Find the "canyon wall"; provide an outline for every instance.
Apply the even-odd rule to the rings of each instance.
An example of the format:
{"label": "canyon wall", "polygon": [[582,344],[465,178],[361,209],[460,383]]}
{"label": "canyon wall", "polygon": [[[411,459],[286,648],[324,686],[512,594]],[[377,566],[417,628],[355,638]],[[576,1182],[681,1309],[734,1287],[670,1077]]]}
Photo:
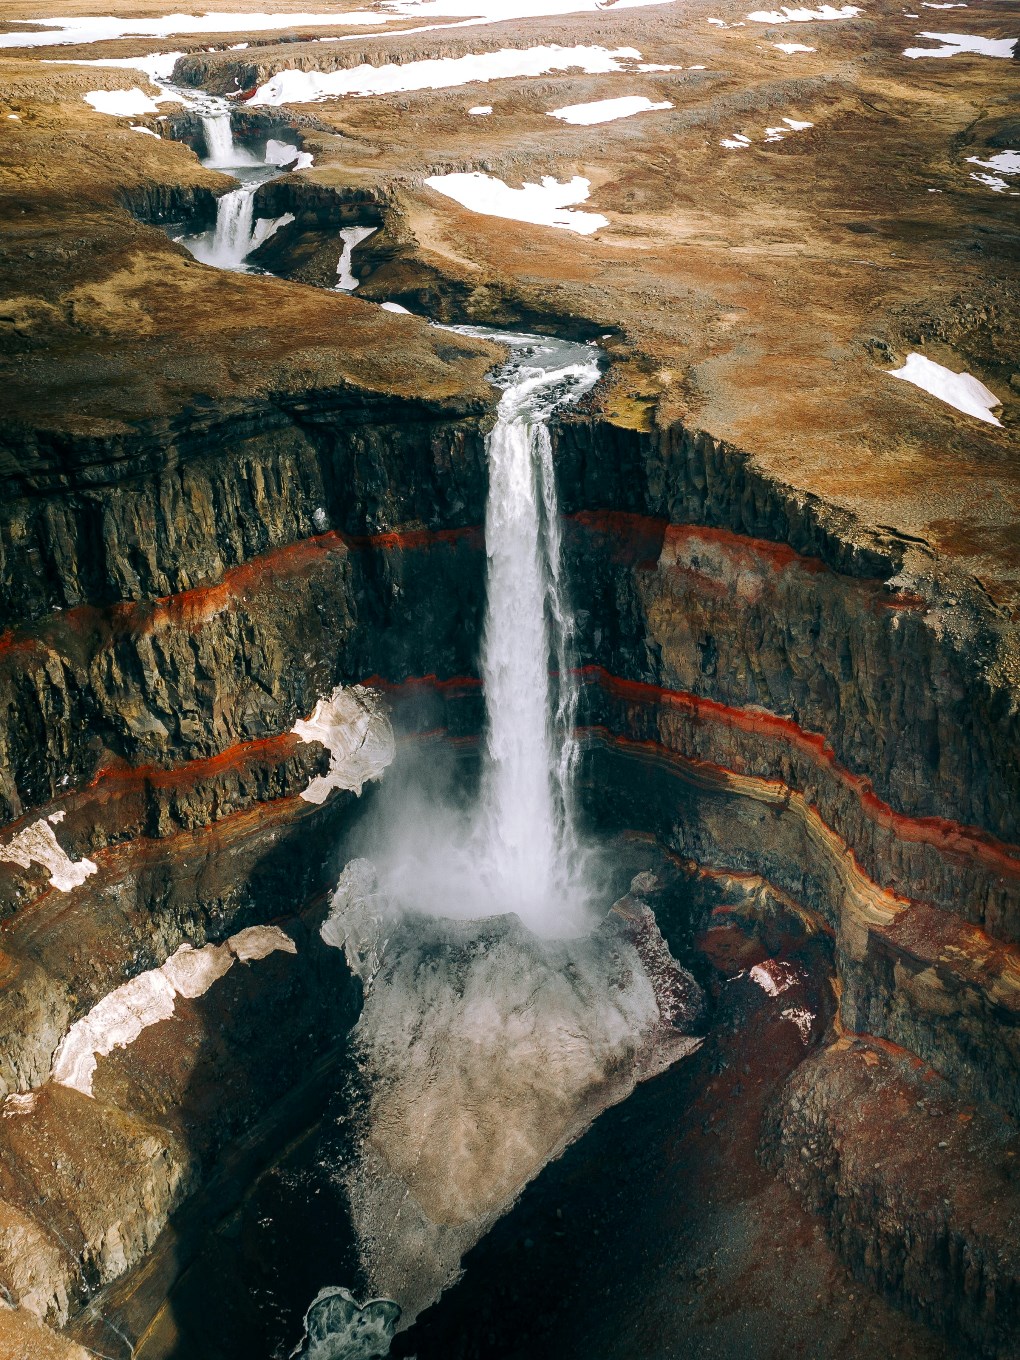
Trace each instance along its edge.
{"label": "canyon wall", "polygon": [[[200,946],[265,922],[295,918],[301,969],[336,871],[342,837],[361,804],[347,791],[316,807],[300,796],[330,757],[290,731],[335,685],[367,681],[407,703],[405,738],[437,728],[472,737],[478,730],[477,652],[484,598],[485,411],[348,392],[205,414],[131,438],[9,440],[0,585],[0,849],[47,815],[62,852],[95,868],[73,891],[55,888],[42,864],[0,860],[4,1032],[21,1037],[0,1062],[0,1081],[17,1097],[38,1088],[43,1110],[71,1099],[47,1083],[53,1051],[69,1026],[125,979],[161,965],[183,942]],[[645,831],[704,872],[757,877],[832,937],[839,1004],[836,1030],[920,1065],[1008,1132],[1020,1110],[1019,820],[1015,629],[971,580],[954,578],[927,548],[764,477],[741,451],[683,428],[641,434],[580,415],[557,428],[556,454],[567,564],[578,620],[586,799],[605,825]],[[769,1134],[765,1156],[829,1222],[844,1255],[871,1283],[951,1334],[1000,1354],[1013,1265],[944,1274],[944,1290],[964,1301],[933,1308],[924,1269],[874,1265],[890,1233],[920,1234],[942,1251],[912,1200],[904,1167],[890,1172],[898,1216],[889,1230],[872,1187],[857,1174],[838,1111],[895,1099],[864,1062],[851,1083],[800,1071]],[[232,1098],[174,1124],[183,1087],[142,1076],[126,1085],[107,1058],[102,1118],[141,1120],[170,1170],[158,1188],[130,1177],[117,1213],[135,1213],[128,1243],[102,1254],[112,1191],[99,1177],[74,1212],[96,1225],[28,1282],[0,1263],[10,1293],[55,1320],[139,1258],[219,1149],[281,1096],[280,1065],[242,1108]],[[357,1005],[339,972],[310,997],[346,996],[338,1023],[322,1028],[301,1009],[293,1022],[328,1056]],[[58,1227],[7,1187],[4,1212],[50,1252]],[[950,1233],[968,1259],[990,1260],[971,1223],[954,1216]],[[986,1190],[1007,1163],[974,1170]],[[995,1242],[1016,1206],[1004,1196]]]}

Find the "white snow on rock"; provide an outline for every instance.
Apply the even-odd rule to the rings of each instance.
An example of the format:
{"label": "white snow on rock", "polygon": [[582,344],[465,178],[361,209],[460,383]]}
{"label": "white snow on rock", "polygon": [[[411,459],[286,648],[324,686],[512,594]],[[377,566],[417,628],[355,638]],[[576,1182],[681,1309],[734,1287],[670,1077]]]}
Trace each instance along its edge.
{"label": "white snow on rock", "polygon": [[747,15],[748,20],[756,23],[777,24],[792,22],[805,22],[819,20],[827,21],[851,18],[855,17],[863,12],[860,7],[845,5],[839,8],[824,3],[815,9],[803,8],[793,8],[783,5],[780,10],[770,11],[756,11]]}
{"label": "white snow on rock", "polygon": [[[786,126],[776,126],[766,127],[764,134],[764,140],[767,144],[781,141],[792,131],[800,131],[808,129],[815,125],[810,122],[784,117],[782,122]],[[728,149],[745,149],[752,144],[752,139],[743,133],[733,133],[731,137],[720,141],[721,146]]]}
{"label": "white snow on rock", "polygon": [[347,688],[339,685],[328,698],[320,699],[309,720],[298,720],[292,730],[303,742],[319,742],[330,751],[331,761],[328,773],[314,778],[300,796],[306,801],[320,805],[334,788],[348,789],[359,796],[366,781],[379,778],[395,757],[395,746],[392,728],[378,693],[363,686],[355,685]]}
{"label": "white snow on rock", "polygon": [[801,980],[802,974],[797,966],[779,959],[768,959],[750,969],[750,978],[770,996],[776,996],[787,990]]}
{"label": "white snow on rock", "polygon": [[980,172],[970,174],[970,178],[983,184],[995,192],[1003,192],[1009,190],[1009,184],[1000,177]]}
{"label": "white snow on rock", "polygon": [[106,17],[27,19],[22,22],[40,26],[40,31],[0,32],[0,48],[33,47],[55,45],[86,44],[128,37],[161,38],[180,35],[217,34],[345,26],[377,26],[389,22],[388,17],[367,9],[346,12],[274,13],[209,12],[202,15],[172,14],[153,19]]}
{"label": "white snow on rock", "polygon": [[60,845],[50,823],[58,823],[64,819],[64,812],[58,812],[33,823],[14,836],[10,842],[0,847],[0,860],[12,862],[27,870],[34,861],[49,871],[51,885],[63,892],[69,892],[83,883],[88,876],[97,872],[97,865],[87,858],[73,862]]}
{"label": "white snow on rock", "polygon": [[585,201],[590,195],[590,181],[580,176],[562,183],[549,176],[543,177],[541,184],[524,183],[520,189],[512,188],[499,179],[480,172],[467,172],[428,177],[425,183],[443,195],[453,199],[469,210],[481,214],[569,230],[588,236],[607,224],[609,219],[598,213],[571,210],[567,205]]}
{"label": "white snow on rock", "polygon": [[991,39],[980,36],[948,33],[920,32],[917,37],[940,42],[942,46],[931,48],[911,47],[904,50],[903,55],[909,59],[928,58],[944,58],[962,54],[983,55],[1008,59],[1012,57],[1018,39]]}
{"label": "white snow on rock", "polygon": [[360,280],[352,273],[352,250],[362,241],[373,235],[377,228],[356,226],[339,229],[339,234],[343,244],[337,267],[338,282],[335,286],[336,290],[351,291],[358,288]]}
{"label": "white snow on rock", "polygon": [[128,90],[95,91],[84,94],[84,98],[97,112],[124,117],[133,117],[158,111],[158,103],[137,87]]}
{"label": "white snow on rock", "polygon": [[673,104],[668,101],[655,103],[643,96],[625,96],[563,107],[550,112],[546,115],[574,125],[594,125],[629,117],[642,112],[673,109]]}
{"label": "white snow on rock", "polygon": [[[129,70],[135,70],[145,74],[150,81],[157,85],[170,80],[175,64],[184,53],[178,51],[167,53],[153,53],[142,57],[128,58],[84,59],[46,59],[42,64],[55,64]],[[160,102],[173,96],[164,95]]]}
{"label": "white snow on rock", "polygon": [[245,963],[261,959],[276,951],[297,954],[295,942],[278,927],[258,926],[243,930],[220,945],[207,945],[198,949],[185,942],[161,967],[143,972],[109,993],[67,1031],[54,1055],[51,1079],[91,1097],[98,1058],[132,1044],[147,1027],[172,1017],[177,996],[193,999],[201,996],[239,960]]}
{"label": "white snow on rock", "polygon": [[814,47],[796,43],[774,43],[773,46],[779,50],[787,54],[802,53],[809,53],[817,51]]}
{"label": "white snow on rock", "polygon": [[440,89],[500,79],[542,75],[554,71],[580,70],[593,75],[626,70],[622,62],[640,59],[640,53],[631,47],[610,50],[597,46],[562,47],[553,44],[524,49],[506,49],[454,58],[442,58],[374,66],[370,64],[327,73],[289,69],[279,72],[257,90],[250,105],[274,105],[311,102],[346,96],[363,97],[426,89]]}
{"label": "white snow on rock", "polygon": [[1001,423],[990,411],[1002,402],[982,383],[967,372],[956,373],[918,353],[910,353],[902,369],[886,371],[889,376],[909,382],[962,412],[998,427]]}
{"label": "white snow on rock", "polygon": [[160,135],[151,129],[140,125],[132,124],[129,129],[139,133],[152,136],[161,141]]}

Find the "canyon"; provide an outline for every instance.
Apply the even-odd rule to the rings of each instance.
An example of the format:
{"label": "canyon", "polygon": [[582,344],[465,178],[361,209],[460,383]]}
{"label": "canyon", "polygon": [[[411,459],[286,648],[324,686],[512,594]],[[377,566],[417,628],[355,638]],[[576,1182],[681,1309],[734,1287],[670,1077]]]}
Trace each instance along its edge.
{"label": "canyon", "polygon": [[[1015,17],[1001,0],[917,13],[992,46],[912,57],[922,21],[888,5],[746,14],[741,6],[408,3],[332,14],[239,10],[172,33],[156,1],[112,6],[101,30],[82,0],[61,21],[16,0],[0,20],[0,370],[0,1354],[21,1357],[531,1356],[1018,1355],[1020,1340],[1020,706],[1016,193]],[[544,346],[588,376],[526,411],[535,520],[499,570],[497,498],[509,363],[540,364]],[[423,913],[449,832],[491,876]],[[920,352],[971,395],[971,412],[891,376]],[[535,740],[502,786],[496,710]],[[421,826],[399,876],[386,878],[394,828]],[[526,870],[542,882],[514,903],[497,886]],[[590,930],[567,910],[582,879]],[[600,100],[638,101],[598,123]],[[519,814],[517,851],[498,840]],[[465,832],[464,805],[490,812]]]}

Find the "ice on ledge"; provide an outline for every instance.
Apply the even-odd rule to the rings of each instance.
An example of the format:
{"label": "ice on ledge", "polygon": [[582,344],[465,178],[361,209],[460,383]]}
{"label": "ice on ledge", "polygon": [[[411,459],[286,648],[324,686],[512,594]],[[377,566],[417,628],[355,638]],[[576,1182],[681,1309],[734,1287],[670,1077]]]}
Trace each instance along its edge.
{"label": "ice on ledge", "polygon": [[845,5],[839,8],[824,4],[814,9],[782,6],[780,10],[772,11],[756,11],[746,15],[749,21],[758,23],[777,24],[792,22],[805,22],[819,20],[827,21],[852,18],[864,12],[860,7]]}
{"label": "ice on ledge", "polygon": [[241,931],[219,945],[207,945],[197,949],[186,942],[158,968],[145,971],[110,992],[69,1029],[54,1054],[51,1080],[91,1097],[98,1058],[132,1044],[147,1027],[173,1016],[177,996],[194,999],[204,995],[216,980],[224,976],[236,961],[249,962],[262,959],[277,951],[296,954],[297,948],[291,937],[275,926],[254,926]]}
{"label": "ice on ledge", "polygon": [[1002,403],[982,382],[966,372],[956,373],[916,352],[909,354],[903,367],[896,370],[887,370],[888,375],[911,383],[965,414],[997,426],[1002,423],[990,413],[992,408]]}
{"label": "ice on ledge", "polygon": [[257,89],[250,105],[279,105],[287,103],[304,103],[348,96],[363,97],[429,89],[441,89],[494,80],[543,75],[553,71],[580,70],[588,74],[603,74],[625,70],[624,62],[638,60],[641,54],[633,48],[608,49],[598,46],[562,47],[552,44],[523,49],[505,49],[489,52],[376,66],[369,64],[332,72],[282,70]]}
{"label": "ice on ledge", "polygon": [[609,219],[598,213],[571,210],[568,205],[588,200],[591,182],[579,175],[563,183],[550,176],[543,177],[541,184],[524,183],[520,189],[512,188],[500,180],[478,171],[427,177],[425,184],[476,213],[540,225],[565,229],[588,236],[607,224]]}
{"label": "ice on ledge", "polygon": [[926,32],[915,35],[921,38],[941,42],[942,46],[935,48],[909,47],[902,52],[904,56],[911,59],[926,58],[945,58],[963,54],[982,55],[1008,59],[1012,57],[1018,39],[992,39],[974,35]]}
{"label": "ice on ledge", "polygon": [[625,96],[569,106],[550,111],[547,115],[573,125],[595,125],[629,117],[642,112],[665,110],[673,108],[672,102],[666,101],[656,103],[643,96]]}
{"label": "ice on ledge", "polygon": [[338,686],[328,698],[319,699],[309,720],[298,720],[292,730],[303,742],[320,742],[331,754],[330,768],[326,774],[314,777],[300,796],[307,802],[322,804],[334,788],[346,789],[360,796],[364,783],[379,778],[395,757],[395,746],[392,728],[384,710],[381,695],[359,684],[346,688]]}
{"label": "ice on ledge", "polygon": [[63,892],[69,892],[83,883],[88,876],[97,872],[97,865],[87,858],[73,862],[58,842],[51,823],[58,823],[64,819],[64,812],[58,812],[33,823],[14,836],[10,842],[0,847],[0,860],[14,863],[27,870],[34,861],[49,871],[51,885]]}
{"label": "ice on ledge", "polygon": [[339,234],[343,244],[337,267],[338,281],[334,288],[343,291],[352,291],[358,288],[360,280],[352,273],[352,252],[355,247],[374,233],[378,229],[370,226],[355,226],[340,229]]}

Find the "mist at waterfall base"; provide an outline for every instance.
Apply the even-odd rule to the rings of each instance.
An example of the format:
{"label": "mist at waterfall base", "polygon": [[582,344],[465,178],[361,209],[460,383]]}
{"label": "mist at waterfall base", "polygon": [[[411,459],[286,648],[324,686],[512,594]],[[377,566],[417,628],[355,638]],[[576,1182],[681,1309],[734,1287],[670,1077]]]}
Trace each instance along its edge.
{"label": "mist at waterfall base", "polygon": [[376,865],[380,890],[394,909],[467,921],[513,912],[533,934],[552,939],[578,936],[592,928],[601,875],[596,847],[586,843],[577,830],[573,788],[577,754],[574,726],[578,696],[574,660],[574,622],[562,570],[559,518],[548,417],[558,408],[577,402],[600,377],[594,346],[471,328],[458,329],[509,344],[511,357],[493,379],[503,390],[495,426],[486,439],[490,481],[485,528],[487,560],[486,612],[480,662],[486,709],[484,741],[477,793],[458,796],[456,772],[431,749],[427,756],[404,756],[402,766],[383,781],[374,809],[360,829],[358,851]]}

